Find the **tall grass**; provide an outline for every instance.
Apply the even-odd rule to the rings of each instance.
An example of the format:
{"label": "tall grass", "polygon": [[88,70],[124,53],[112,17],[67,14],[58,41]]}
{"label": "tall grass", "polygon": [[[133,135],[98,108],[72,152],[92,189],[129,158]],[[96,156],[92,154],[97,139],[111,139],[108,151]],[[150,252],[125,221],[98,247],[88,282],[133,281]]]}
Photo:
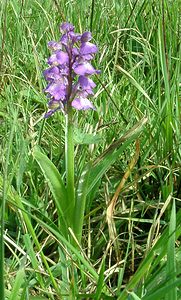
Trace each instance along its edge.
{"label": "tall grass", "polygon": [[[180,208],[181,190],[180,163],[181,155],[180,138],[181,134],[180,119],[181,114],[180,91],[180,71],[181,53],[179,13],[179,1],[147,1],[143,0],[131,1],[85,1],[79,0],[63,1],[6,1],[2,0],[0,8],[1,21],[0,26],[0,152],[1,156],[0,191],[1,198],[0,283],[0,299],[7,299],[146,299],[181,299],[180,265],[181,261],[180,236],[181,213]],[[78,33],[91,29],[94,40],[99,47],[99,53],[96,58],[95,67],[102,70],[97,79],[97,89],[93,101],[98,110],[74,114],[74,125],[75,145],[74,150],[76,191],[80,189],[81,176],[87,163],[91,161],[89,177],[85,177],[86,182],[85,203],[78,202],[76,212],[85,204],[85,214],[83,219],[76,215],[77,233],[65,226],[65,230],[74,241],[76,235],[82,235],[82,242],[73,244],[60,232],[60,224],[63,220],[58,203],[52,192],[50,183],[35,159],[35,149],[39,148],[47,159],[45,163],[48,172],[49,160],[56,166],[64,182],[66,169],[64,146],[65,121],[63,115],[59,113],[45,121],[42,116],[46,109],[47,100],[42,91],[46,84],[42,75],[48,55],[47,41],[59,39],[59,24],[66,20],[73,23]],[[50,177],[54,183],[57,178],[55,174]],[[135,140],[139,149],[135,149]]]}

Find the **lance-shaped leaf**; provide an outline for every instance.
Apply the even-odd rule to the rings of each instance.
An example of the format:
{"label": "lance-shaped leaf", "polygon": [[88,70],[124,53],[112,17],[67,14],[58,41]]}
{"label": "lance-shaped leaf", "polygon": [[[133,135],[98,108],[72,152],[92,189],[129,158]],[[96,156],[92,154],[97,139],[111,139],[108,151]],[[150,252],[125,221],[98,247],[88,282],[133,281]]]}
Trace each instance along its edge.
{"label": "lance-shaped leaf", "polygon": [[42,171],[51,191],[54,198],[59,218],[59,222],[61,229],[64,233],[65,234],[67,235],[67,230],[69,222],[69,217],[67,203],[67,192],[64,184],[60,174],[56,167],[48,157],[40,151],[38,147],[36,147],[33,152],[33,155],[35,159],[39,165]]}

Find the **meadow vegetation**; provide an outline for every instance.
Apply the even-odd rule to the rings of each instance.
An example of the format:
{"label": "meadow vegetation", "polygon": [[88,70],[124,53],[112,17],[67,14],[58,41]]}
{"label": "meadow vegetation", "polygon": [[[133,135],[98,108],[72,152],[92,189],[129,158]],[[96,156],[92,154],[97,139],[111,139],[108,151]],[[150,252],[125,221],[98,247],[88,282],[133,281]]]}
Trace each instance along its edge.
{"label": "meadow vegetation", "polygon": [[[1,231],[0,248],[0,296],[1,300],[114,299],[172,300],[181,299],[181,249],[180,245],[181,225],[181,107],[180,96],[181,30],[179,0],[101,0],[47,0],[43,1],[33,0],[12,1],[1,0],[0,11],[0,166]],[[78,242],[72,229],[67,227],[69,239],[61,231],[61,220],[58,207],[62,195],[55,183],[59,175],[51,169],[50,161],[55,165],[61,175],[61,180],[66,181],[65,151],[65,116],[60,112],[47,119],[42,118],[47,109],[47,99],[43,91],[46,83],[42,73],[47,68],[46,59],[50,55],[46,42],[60,39],[59,25],[65,21],[74,24],[76,32],[92,31],[93,42],[98,46],[99,51],[94,60],[94,67],[102,72],[93,78],[97,85],[92,101],[97,110],[81,111],[74,111],[73,124],[74,128],[75,190],[81,190],[85,197],[85,210],[82,235]],[[81,178],[86,166],[89,170],[89,177]],[[85,183],[85,189],[80,185],[83,179]]]}

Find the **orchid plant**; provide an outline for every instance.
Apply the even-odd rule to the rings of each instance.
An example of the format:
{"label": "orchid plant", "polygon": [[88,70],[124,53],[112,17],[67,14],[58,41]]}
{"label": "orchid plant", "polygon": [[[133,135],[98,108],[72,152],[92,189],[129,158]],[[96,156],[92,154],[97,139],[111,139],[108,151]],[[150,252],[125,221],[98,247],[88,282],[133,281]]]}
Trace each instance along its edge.
{"label": "orchid plant", "polygon": [[81,110],[95,109],[95,107],[89,98],[94,94],[93,90],[96,85],[90,76],[101,73],[90,64],[98,50],[97,46],[89,41],[92,39],[91,33],[87,31],[82,34],[75,33],[73,24],[67,23],[63,23],[60,28],[62,35],[59,41],[50,41],[47,46],[53,51],[48,60],[49,67],[44,71],[44,76],[48,83],[47,87],[44,90],[48,98],[48,109],[43,118],[48,118],[58,111],[62,111],[65,116],[65,162],[66,174],[64,182],[60,173],[51,160],[36,147],[33,154],[36,160],[40,166],[48,183],[54,198],[58,215],[59,229],[62,235],[68,240],[75,245],[81,243],[84,216],[85,210],[86,198],[89,193],[96,185],[104,174],[117,159],[120,155],[135,138],[141,130],[146,119],[142,120],[117,141],[112,144],[97,158],[95,162],[88,162],[84,167],[78,182],[74,183],[74,142],[73,121],[74,109]]}
{"label": "orchid plant", "polygon": [[[66,122],[65,131],[65,143],[66,177],[66,183],[64,184],[58,171],[48,159],[43,154],[36,150],[34,154],[44,173],[50,184],[50,187],[54,196],[59,214],[59,218],[60,230],[67,239],[69,234],[68,229],[70,227],[78,242],[80,242],[82,233],[83,219],[85,207],[85,195],[80,190],[75,196],[74,171],[74,148],[73,125],[73,109],[81,110],[94,109],[96,108],[88,98],[94,94],[93,89],[96,85],[89,76],[100,73],[91,65],[91,61],[98,50],[97,46],[89,41],[92,39],[91,33],[87,31],[82,34],[74,33],[74,26],[69,23],[63,23],[60,27],[62,35],[59,41],[49,41],[48,46],[52,53],[47,62],[49,66],[44,72],[44,76],[48,83],[47,87],[44,90],[49,100],[48,105],[48,112],[44,114],[45,119],[51,116],[58,111],[62,111],[65,115]],[[54,176],[49,176],[54,172]],[[58,189],[56,185],[57,181]]]}

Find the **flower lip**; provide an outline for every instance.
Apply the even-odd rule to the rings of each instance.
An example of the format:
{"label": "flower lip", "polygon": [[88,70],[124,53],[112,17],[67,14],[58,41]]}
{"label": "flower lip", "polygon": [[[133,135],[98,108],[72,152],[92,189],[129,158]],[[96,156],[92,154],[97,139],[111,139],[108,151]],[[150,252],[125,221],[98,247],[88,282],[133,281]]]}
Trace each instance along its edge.
{"label": "flower lip", "polygon": [[68,38],[67,34],[63,34],[60,39],[61,44],[65,46],[68,45]]}
{"label": "flower lip", "polygon": [[87,62],[83,62],[85,63],[78,64],[73,67],[74,71],[77,75],[91,75],[96,73],[96,71],[93,66],[89,63]]}
{"label": "flower lip", "polygon": [[60,100],[62,101],[66,99],[66,86],[64,84],[60,83],[53,83],[48,86],[48,88],[44,91],[50,94],[54,99],[55,100]]}
{"label": "flower lip", "polygon": [[88,42],[83,42],[81,45],[80,50],[80,54],[82,55],[93,54],[97,52],[98,50],[97,46],[95,44]]}
{"label": "flower lip", "polygon": [[63,51],[59,50],[56,51],[50,56],[48,60],[48,64],[53,65],[60,65],[68,63],[69,59],[69,57],[67,53]]}
{"label": "flower lip", "polygon": [[79,97],[80,98],[76,98],[72,101],[71,105],[73,105],[71,106],[78,110],[84,110],[91,109],[95,110],[95,107],[93,105],[87,98]]}
{"label": "flower lip", "polygon": [[84,91],[85,91],[89,94],[93,94],[93,93],[92,89],[96,87],[96,84],[89,78],[85,76],[80,75],[78,81],[79,87]]}

